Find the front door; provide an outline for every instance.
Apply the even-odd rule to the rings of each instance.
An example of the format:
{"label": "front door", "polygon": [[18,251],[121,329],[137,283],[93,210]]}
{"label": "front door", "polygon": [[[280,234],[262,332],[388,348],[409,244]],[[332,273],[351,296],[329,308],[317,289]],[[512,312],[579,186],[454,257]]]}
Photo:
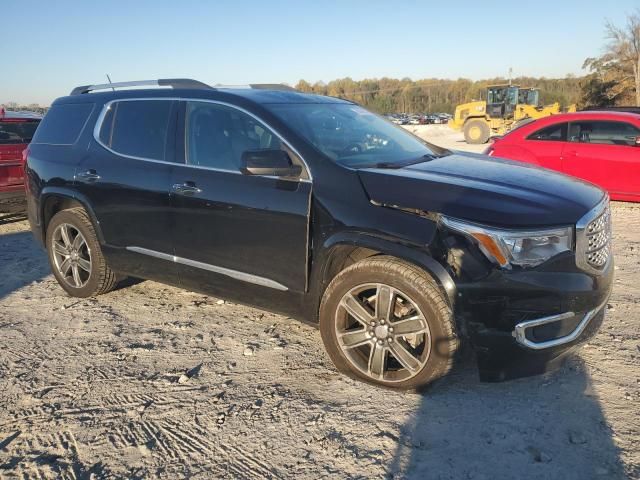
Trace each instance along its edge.
{"label": "front door", "polygon": [[286,179],[241,173],[240,165],[242,153],[248,151],[285,149],[294,163],[303,163],[292,149],[264,124],[252,115],[231,106],[211,102],[189,101],[184,104],[185,144],[185,163],[175,167],[172,177],[172,201],[174,216],[174,242],[176,261],[180,266],[182,283],[189,288],[211,290],[233,297],[239,295],[274,295],[276,291],[304,292],[306,286],[308,247],[309,205],[311,193],[311,183],[305,168],[300,178]]}
{"label": "front door", "polygon": [[559,171],[563,170],[562,159],[562,154],[567,138],[568,123],[562,122],[563,123],[552,124],[534,132],[526,138],[526,148],[535,156],[538,165],[542,167]]}
{"label": "front door", "polygon": [[170,205],[169,188],[175,153],[175,126],[178,102],[167,100],[120,100],[110,104],[99,126],[98,139],[91,145],[92,151],[77,167],[75,177],[76,189],[88,199],[98,221],[103,238],[105,256],[116,271],[121,270],[131,275],[173,283],[178,283],[177,270],[172,260],[173,252],[170,223]]}

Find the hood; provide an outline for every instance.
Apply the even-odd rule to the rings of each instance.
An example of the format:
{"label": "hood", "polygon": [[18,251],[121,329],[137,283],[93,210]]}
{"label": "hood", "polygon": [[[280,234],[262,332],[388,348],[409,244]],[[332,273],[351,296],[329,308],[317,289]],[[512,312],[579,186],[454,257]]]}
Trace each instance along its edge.
{"label": "hood", "polygon": [[525,164],[481,155],[456,152],[448,156],[398,169],[364,169],[357,171],[371,200],[382,204],[427,211],[489,225],[517,228],[574,224],[603,198],[604,192],[596,186],[565,175]]}

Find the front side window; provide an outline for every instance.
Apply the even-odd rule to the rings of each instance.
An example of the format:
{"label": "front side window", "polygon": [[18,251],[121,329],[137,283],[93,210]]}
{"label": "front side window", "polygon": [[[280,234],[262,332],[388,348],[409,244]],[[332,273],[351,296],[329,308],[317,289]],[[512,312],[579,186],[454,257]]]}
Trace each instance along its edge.
{"label": "front side window", "polygon": [[447,150],[428,144],[399,127],[357,105],[332,103],[320,103],[294,104],[289,103],[265,105],[292,129],[333,161],[351,168],[362,168],[371,167],[392,168],[428,160],[438,156],[449,154]]}
{"label": "front side window", "polygon": [[137,100],[133,101],[118,101],[111,104],[104,115],[99,134],[100,142],[117,153],[123,155],[152,160],[166,161],[166,151],[167,135],[173,102],[165,100]]}
{"label": "front side window", "polygon": [[0,121],[0,144],[4,145],[9,144],[28,144],[32,139],[37,127],[40,122],[39,120],[28,120],[24,121]]}
{"label": "front side window", "polygon": [[267,150],[282,150],[282,141],[265,126],[251,116],[234,108],[223,105],[195,101],[187,102],[186,115],[186,141],[187,163],[191,165],[234,171],[240,171],[242,154],[246,151]]}
{"label": "front side window", "polygon": [[583,143],[630,146],[635,146],[637,138],[640,136],[640,129],[628,123],[611,121],[586,121],[584,122],[573,122],[570,126],[569,137],[570,141]]}
{"label": "front side window", "polygon": [[526,139],[530,140],[557,141],[566,141],[568,123],[560,123],[543,128],[529,135]]}

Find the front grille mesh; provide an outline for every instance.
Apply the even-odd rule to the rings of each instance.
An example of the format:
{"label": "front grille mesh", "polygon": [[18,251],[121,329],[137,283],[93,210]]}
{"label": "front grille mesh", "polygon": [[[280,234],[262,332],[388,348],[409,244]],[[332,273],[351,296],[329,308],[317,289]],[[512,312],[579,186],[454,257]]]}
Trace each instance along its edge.
{"label": "front grille mesh", "polygon": [[592,268],[601,269],[607,262],[611,253],[611,218],[609,205],[607,205],[602,214],[589,223],[586,228],[584,233],[587,241],[587,247],[584,253],[586,257],[586,261]]}

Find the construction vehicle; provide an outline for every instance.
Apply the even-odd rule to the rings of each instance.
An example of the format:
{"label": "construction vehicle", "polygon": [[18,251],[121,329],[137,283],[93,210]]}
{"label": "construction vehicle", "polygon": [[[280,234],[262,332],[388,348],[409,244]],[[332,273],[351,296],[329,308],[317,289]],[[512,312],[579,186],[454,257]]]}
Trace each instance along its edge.
{"label": "construction vehicle", "polygon": [[539,106],[539,88],[522,88],[516,85],[496,85],[487,87],[486,96],[486,101],[474,101],[456,106],[454,117],[447,123],[451,128],[463,131],[466,142],[472,144],[482,144],[487,142],[492,135],[502,135],[514,128],[523,120],[540,118],[555,114],[560,113],[560,104],[556,103],[545,106]]}

